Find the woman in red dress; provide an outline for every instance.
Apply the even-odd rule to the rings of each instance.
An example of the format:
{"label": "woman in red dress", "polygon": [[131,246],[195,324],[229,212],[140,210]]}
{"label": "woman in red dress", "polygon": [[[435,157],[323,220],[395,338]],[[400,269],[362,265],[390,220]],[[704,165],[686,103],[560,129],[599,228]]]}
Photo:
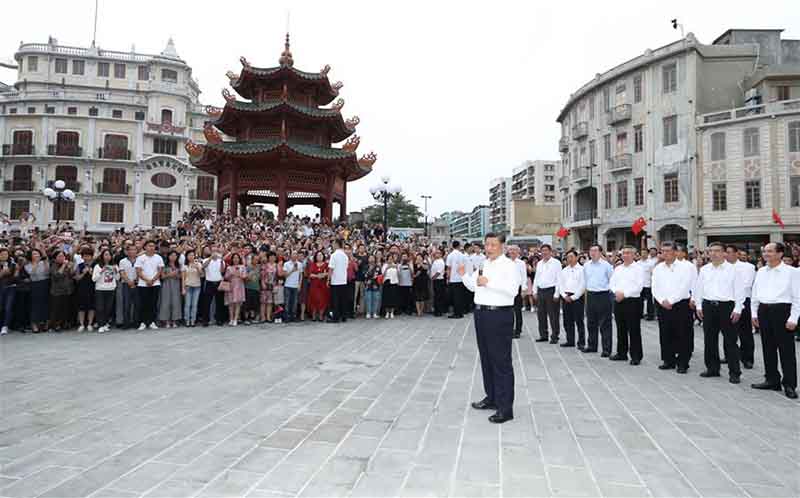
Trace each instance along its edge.
{"label": "woman in red dress", "polygon": [[311,321],[323,321],[325,313],[329,305],[330,291],[328,284],[328,265],[324,258],[324,254],[319,250],[314,256],[314,262],[310,264],[309,272],[310,286],[309,290],[307,307],[311,315]]}

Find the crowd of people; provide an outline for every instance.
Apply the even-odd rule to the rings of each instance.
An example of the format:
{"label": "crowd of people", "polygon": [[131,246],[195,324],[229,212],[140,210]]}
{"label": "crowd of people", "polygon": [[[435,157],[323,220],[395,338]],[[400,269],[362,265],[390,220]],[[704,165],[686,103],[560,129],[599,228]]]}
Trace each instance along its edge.
{"label": "crowd of people", "polygon": [[[393,319],[398,315],[462,317],[473,309],[473,292],[462,283],[463,275],[479,271],[486,260],[481,244],[433,243],[423,237],[395,238],[378,225],[351,226],[292,216],[278,222],[263,216],[231,217],[193,208],[172,229],[120,231],[104,236],[77,233],[68,225],[0,234],[0,310],[3,335],[10,330],[38,333],[69,330],[107,332],[113,329],[149,329],[219,325],[231,326],[317,321],[344,322],[352,318]],[[519,293],[515,301],[513,335],[520,338],[524,310],[537,312],[539,341],[558,344],[562,327],[566,338],[562,345],[637,365],[642,361],[641,320],[658,320],[663,368],[686,373],[692,353],[695,321],[702,324],[705,337],[704,376],[719,376],[721,363],[727,362],[731,382],[739,382],[741,367],[753,368],[754,332],[761,333],[767,379],[761,387],[775,388],[781,384],[775,365],[780,354],[784,390],[791,397],[796,387],[792,334],[777,335],[777,312],[770,308],[775,281],[760,284],[757,275],[773,275],[771,268],[785,268],[791,288],[786,321],[796,326],[800,297],[791,293],[800,287],[800,245],[768,244],[759,255],[734,246],[709,245],[705,250],[688,251],[679,245],[665,243],[657,247],[606,252],[596,245],[587,252],[555,250],[548,245],[525,250],[509,245],[505,250],[517,269]],[[617,351],[612,351],[612,321],[617,328]],[[723,335],[724,358],[719,355],[718,336]]]}

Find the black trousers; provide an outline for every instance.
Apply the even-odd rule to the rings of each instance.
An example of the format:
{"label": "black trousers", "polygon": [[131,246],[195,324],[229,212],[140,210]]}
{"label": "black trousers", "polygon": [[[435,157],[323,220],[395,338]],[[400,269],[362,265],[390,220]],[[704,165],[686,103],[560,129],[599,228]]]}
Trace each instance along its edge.
{"label": "black trousers", "polygon": [[96,323],[100,326],[110,325],[111,323],[114,312],[114,307],[116,290],[100,290],[95,292]]}
{"label": "black trousers", "polygon": [[400,303],[399,312],[406,314],[415,314],[415,303],[413,291],[413,286],[398,286],[398,294],[400,298]]}
{"label": "black trousers", "polygon": [[[220,281],[206,281],[203,293],[205,297],[205,306],[203,314],[209,324],[214,321],[219,325],[225,323],[225,318],[224,314],[227,310],[224,304],[224,292],[218,292]],[[215,317],[211,317],[211,308],[213,302],[215,305]]]}
{"label": "black trousers", "polygon": [[140,306],[141,304],[140,315],[141,323],[148,325],[155,322],[156,312],[156,304],[158,300],[158,287],[142,287],[138,287],[139,300]]}
{"label": "black trousers", "polygon": [[751,303],[750,298],[747,298],[744,303],[740,319],[735,326],[738,333],[740,358],[742,362],[754,363],[754,348],[755,347],[752,326],[752,316],[750,307]]}
{"label": "black trousers", "polygon": [[693,324],[689,314],[689,299],[684,299],[672,305],[672,309],[667,309],[656,303],[657,309],[661,358],[664,364],[688,369],[690,356],[689,349],[689,331]]}
{"label": "black trousers", "polygon": [[347,295],[349,286],[345,284],[345,285],[330,285],[331,295],[331,309],[333,316],[333,320],[345,320],[348,316],[348,310],[352,310],[352,307],[348,308],[348,300]]}
{"label": "black trousers", "polygon": [[610,292],[604,291],[600,292],[587,292],[587,309],[586,307],[588,334],[587,339],[587,348],[590,350],[598,350],[598,330],[600,335],[602,351],[610,354],[612,347],[612,297]]}
{"label": "black trousers", "polygon": [[730,375],[741,375],[739,352],[737,341],[738,332],[735,326],[731,321],[730,316],[734,308],[734,302],[720,302],[710,301],[703,299],[703,306],[704,359],[707,370],[716,373],[720,372],[719,341],[719,333],[723,334],[723,346]]}
{"label": "black trousers", "polygon": [[643,356],[641,332],[641,298],[632,298],[625,298],[619,302],[615,302],[614,309],[615,320],[617,328],[617,354],[626,358],[629,352],[632,360],[640,361]]}
{"label": "black trousers", "polygon": [[778,370],[778,361],[780,357],[780,364],[783,375],[782,384],[786,387],[797,388],[797,370],[794,334],[787,330],[785,326],[790,314],[791,304],[761,304],[758,309],[758,317],[762,341],[766,382],[777,385],[781,383],[781,375]]}
{"label": "black trousers", "polygon": [[559,321],[559,304],[554,301],[555,291],[553,286],[548,288],[541,288],[537,290],[537,313],[538,329],[540,338],[545,339],[548,337],[547,330],[547,323],[549,318],[551,333],[551,340],[558,340],[560,330]]}
{"label": "black trousers", "polygon": [[437,316],[447,312],[447,287],[444,279],[433,280],[434,304],[434,312]]}
{"label": "black trousers", "polygon": [[641,294],[641,297],[643,301],[643,316],[650,320],[654,318],[655,309],[654,308],[654,304],[651,287],[644,287]]}
{"label": "black trousers", "polygon": [[463,316],[465,309],[466,290],[462,282],[451,282],[447,284],[453,309],[453,315],[458,316]]}
{"label": "black trousers", "polygon": [[520,334],[522,329],[523,322],[522,311],[522,300],[521,287],[514,299],[513,310],[514,314],[513,331],[518,334]]}
{"label": "black trousers", "polygon": [[497,310],[483,310],[475,308],[474,321],[476,332],[476,338],[480,357],[484,389],[488,400],[494,403],[502,414],[513,415],[514,387],[514,376],[512,360],[512,337],[513,314],[511,309]]}
{"label": "black trousers", "polygon": [[345,315],[346,318],[354,318],[355,314],[354,310],[355,302],[355,280],[347,282],[346,289],[345,304],[346,308]]}
{"label": "black trousers", "polygon": [[575,331],[577,327],[578,337],[577,345],[581,346],[585,345],[584,309],[584,300],[582,295],[580,298],[569,303],[562,299],[563,321],[567,344],[576,344],[575,339]]}

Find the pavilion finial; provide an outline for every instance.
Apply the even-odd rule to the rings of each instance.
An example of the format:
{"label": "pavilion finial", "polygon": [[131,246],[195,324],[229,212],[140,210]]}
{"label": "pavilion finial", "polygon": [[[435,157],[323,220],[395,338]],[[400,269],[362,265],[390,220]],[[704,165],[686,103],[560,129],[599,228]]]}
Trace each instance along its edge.
{"label": "pavilion finial", "polygon": [[285,46],[284,50],[281,55],[279,62],[281,66],[293,66],[293,59],[292,54],[290,48],[290,35],[287,31],[285,41]]}

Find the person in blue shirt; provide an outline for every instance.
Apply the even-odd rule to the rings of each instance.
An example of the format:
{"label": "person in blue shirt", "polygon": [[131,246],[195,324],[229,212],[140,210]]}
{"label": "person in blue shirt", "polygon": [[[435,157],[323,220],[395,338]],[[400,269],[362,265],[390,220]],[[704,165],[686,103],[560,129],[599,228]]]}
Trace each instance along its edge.
{"label": "person in blue shirt", "polygon": [[602,350],[601,357],[609,357],[612,349],[612,298],[609,284],[614,269],[602,256],[602,248],[596,244],[590,247],[590,260],[583,267],[585,280],[587,301],[586,315],[587,321],[587,346],[583,353],[596,353],[598,349],[598,329],[600,333]]}

